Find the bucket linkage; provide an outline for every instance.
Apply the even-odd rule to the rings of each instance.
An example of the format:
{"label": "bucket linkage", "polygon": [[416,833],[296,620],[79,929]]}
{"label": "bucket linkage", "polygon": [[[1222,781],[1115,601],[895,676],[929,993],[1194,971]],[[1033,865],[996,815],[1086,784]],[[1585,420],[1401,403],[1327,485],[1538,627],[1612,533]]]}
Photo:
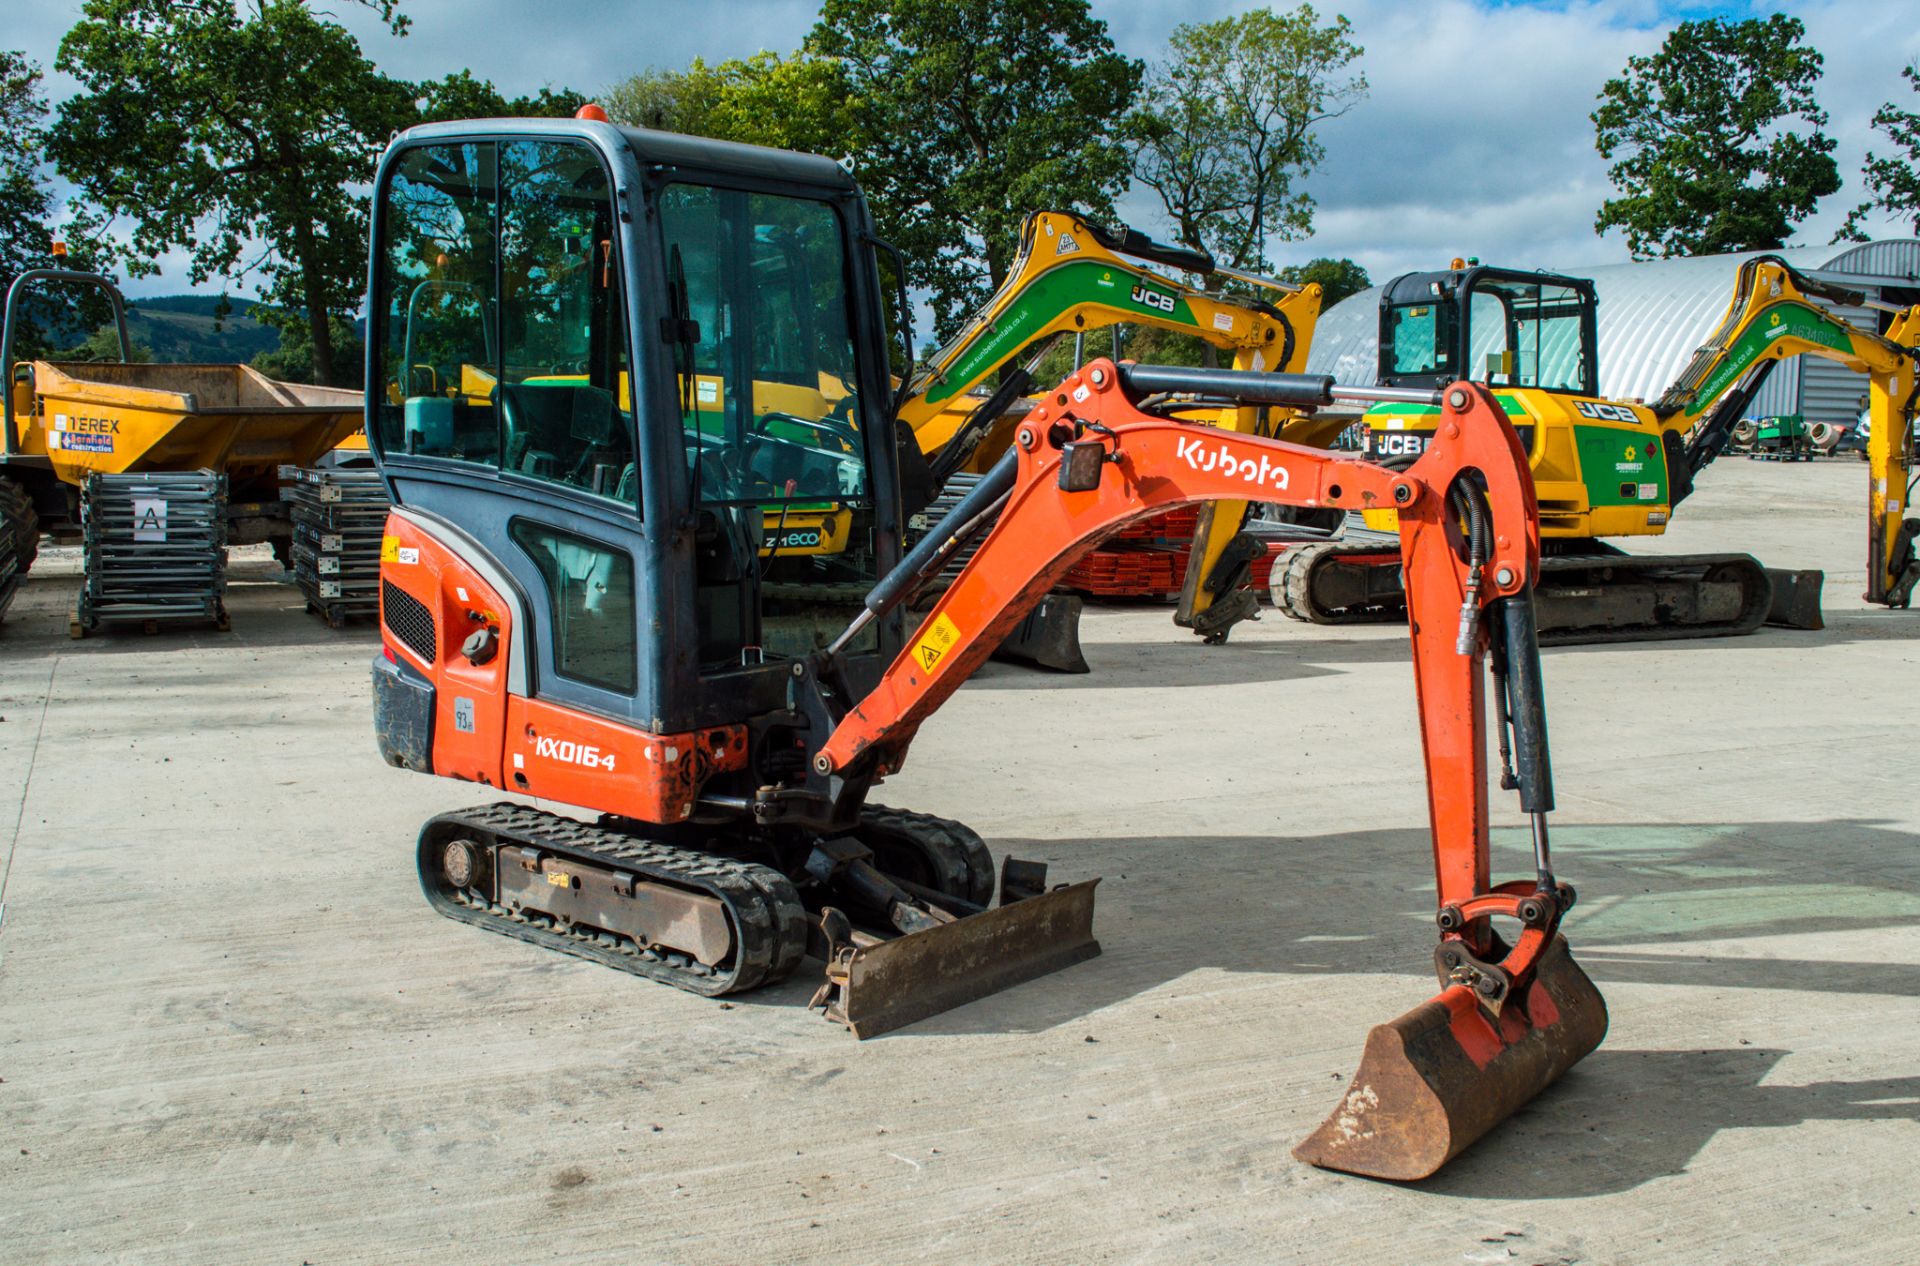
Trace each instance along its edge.
{"label": "bucket linkage", "polygon": [[[1481,542],[1496,539],[1481,492],[1463,480],[1449,498],[1453,516],[1433,515],[1402,536],[1411,592],[1464,592],[1458,627],[1416,612],[1412,638],[1427,766],[1438,894],[1437,995],[1394,1020],[1372,1029],[1347,1091],[1328,1119],[1293,1151],[1296,1158],[1318,1166],[1382,1179],[1408,1181],[1428,1177],[1555,1081],[1599,1045],[1607,1029],[1607,1007],[1597,989],[1573,959],[1559,928],[1576,895],[1553,875],[1547,821],[1554,800],[1532,588],[1480,604]],[[1493,884],[1489,853],[1482,659],[1492,666],[1504,789],[1515,790],[1531,823],[1535,877]],[[1464,586],[1457,580],[1455,542],[1465,539],[1469,555]]]}

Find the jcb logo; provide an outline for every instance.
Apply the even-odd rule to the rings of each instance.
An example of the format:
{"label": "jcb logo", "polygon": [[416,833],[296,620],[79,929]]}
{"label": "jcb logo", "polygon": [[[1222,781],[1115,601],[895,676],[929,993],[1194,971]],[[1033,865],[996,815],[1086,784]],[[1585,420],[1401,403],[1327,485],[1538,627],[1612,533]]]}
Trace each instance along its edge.
{"label": "jcb logo", "polygon": [[545,736],[536,738],[534,753],[537,757],[594,768],[602,768],[611,773],[615,768],[615,754],[608,752],[603,754],[597,747],[577,743],[571,740],[558,740]]}
{"label": "jcb logo", "polygon": [[1130,297],[1136,303],[1171,315],[1175,308],[1175,300],[1172,295],[1159,292],[1143,285],[1137,285],[1132,288]]}
{"label": "jcb logo", "polygon": [[1375,432],[1369,437],[1368,450],[1371,455],[1376,457],[1417,456],[1424,452],[1430,437],[1419,433],[1391,432]]}
{"label": "jcb logo", "polygon": [[1631,423],[1637,421],[1637,417],[1631,409],[1625,406],[1584,400],[1575,400],[1574,405],[1577,412],[1586,417],[1596,419]]}

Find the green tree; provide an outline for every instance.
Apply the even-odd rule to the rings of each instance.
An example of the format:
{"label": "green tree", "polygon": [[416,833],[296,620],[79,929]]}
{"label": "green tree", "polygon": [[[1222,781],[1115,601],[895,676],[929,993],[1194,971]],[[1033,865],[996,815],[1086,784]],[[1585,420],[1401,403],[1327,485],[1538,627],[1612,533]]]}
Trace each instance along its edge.
{"label": "green tree", "polygon": [[1824,64],[1820,53],[1801,44],[1805,26],[1797,19],[1777,14],[1733,23],[1719,18],[1682,22],[1654,55],[1630,57],[1624,76],[1606,82],[1593,115],[1598,153],[1613,163],[1608,174],[1623,196],[1604,202],[1595,220],[1597,232],[1621,228],[1636,259],[1778,248],[1823,197],[1841,188],[1831,139],[1821,131],[1828,119],[1813,97]]}
{"label": "green tree", "polygon": [[465,69],[451,73],[443,79],[415,85],[420,122],[489,118],[570,118],[588,99],[576,90],[544,87],[536,94],[511,98],[504,96],[491,82],[476,78]]}
{"label": "green tree", "polygon": [[[50,222],[53,200],[42,178],[46,108],[40,86],[40,69],[20,52],[0,50],[0,299],[23,270],[52,265]],[[50,293],[38,289],[28,292],[19,310],[13,352],[16,359],[31,359],[48,354],[53,342],[106,318],[109,312],[103,299],[92,291],[65,290]],[[71,269],[90,271],[84,246],[62,264]]]}
{"label": "green tree", "polygon": [[[174,247],[187,249],[191,281],[259,275],[263,296],[307,319],[316,378],[329,384],[340,380],[330,319],[354,312],[365,280],[366,186],[389,133],[413,118],[415,87],[380,75],[349,32],[295,0],[261,0],[245,12],[226,0],[86,0],[81,19],[62,40],[57,66],[78,78],[83,91],[61,105],[48,151],[80,191],[75,214],[97,232],[122,215],[132,221],[131,246],[117,252],[132,276],[157,274],[156,258]],[[406,29],[391,0],[369,0],[396,34]]]}
{"label": "green tree", "polygon": [[1369,288],[1372,284],[1367,270],[1349,258],[1314,258],[1305,264],[1283,267],[1277,274],[1280,280],[1299,285],[1318,283],[1322,288],[1322,311],[1328,309],[1349,296]]}
{"label": "green tree", "polygon": [[[67,361],[103,362],[116,362],[121,360],[121,349],[117,328],[109,322],[95,328],[87,338],[78,344],[55,353],[55,359]],[[128,351],[132,363],[147,363],[152,361],[153,355],[150,345],[130,337]]]}
{"label": "green tree", "polygon": [[[107,246],[106,229],[121,216],[132,222],[131,242],[114,251],[134,276],[155,274],[159,255],[176,248],[188,250],[190,280],[257,278],[260,293],[284,319],[305,322],[303,353],[317,382],[355,382],[361,371],[352,348],[336,346],[335,329],[356,312],[364,286],[369,185],[380,153],[394,130],[425,119],[570,115],[584,99],[576,92],[544,88],[535,95],[509,98],[464,70],[418,85],[380,74],[351,33],[303,0],[89,0],[62,43],[57,65],[80,80],[82,91],[61,106],[48,151],[80,191],[75,219]],[[409,25],[395,0],[356,0],[401,36]]]}
{"label": "green tree", "polygon": [[1269,239],[1294,240],[1311,234],[1314,201],[1297,185],[1325,156],[1313,132],[1317,124],[1343,114],[1367,94],[1366,78],[1349,68],[1363,54],[1344,15],[1324,24],[1309,4],[1282,15],[1265,8],[1211,22],[1176,27],[1170,42],[1171,60],[1149,77],[1140,102],[1126,120],[1135,177],[1159,196],[1179,242],[1208,251],[1223,263],[1245,269],[1263,269]]}
{"label": "green tree", "polygon": [[[256,354],[251,362],[252,367],[277,380],[289,382],[318,382],[309,323],[301,315],[260,307],[253,309],[254,319],[278,329],[280,340],[278,348]],[[329,320],[329,342],[336,355],[340,379],[334,385],[358,387],[364,382],[364,342],[353,324],[336,316]]]}
{"label": "green tree", "polygon": [[821,154],[849,161],[867,147],[848,99],[848,86],[838,62],[800,52],[785,58],[765,50],[749,58],[724,61],[713,66],[697,58],[684,70],[648,70],[611,87],[600,102],[614,121],[628,125]]}
{"label": "green tree", "polygon": [[[1896,220],[1911,219],[1916,233],[1920,233],[1920,112],[1902,110],[1889,101],[1875,113],[1872,124],[1905,153],[1883,158],[1869,150],[1861,170],[1870,197],[1852,211],[1836,239],[1865,240],[1861,223],[1875,207]],[[1913,90],[1920,93],[1920,64],[1906,66],[1901,73]]]}
{"label": "green tree", "polygon": [[1135,95],[1142,68],[1115,51],[1105,23],[1091,17],[1086,0],[827,0],[806,44],[809,52],[839,61],[858,136],[873,138],[852,164],[873,206],[880,231],[907,253],[910,283],[931,292],[938,336],[950,335],[1002,280],[1017,248],[1024,213],[1039,208],[1077,209],[1099,220],[1112,219],[1112,199],[1125,185],[1130,159],[1115,126]]}

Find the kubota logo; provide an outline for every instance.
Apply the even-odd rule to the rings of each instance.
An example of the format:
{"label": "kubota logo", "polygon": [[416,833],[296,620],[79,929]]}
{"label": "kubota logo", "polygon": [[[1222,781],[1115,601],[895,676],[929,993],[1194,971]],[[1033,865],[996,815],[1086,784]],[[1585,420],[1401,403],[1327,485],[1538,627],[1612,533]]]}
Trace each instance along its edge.
{"label": "kubota logo", "polygon": [[1219,473],[1228,477],[1237,477],[1247,482],[1284,491],[1288,488],[1290,475],[1287,467],[1270,461],[1266,456],[1237,458],[1224,442],[1217,442],[1209,449],[1205,440],[1181,438],[1176,442],[1176,458],[1187,463],[1191,470],[1201,473]]}

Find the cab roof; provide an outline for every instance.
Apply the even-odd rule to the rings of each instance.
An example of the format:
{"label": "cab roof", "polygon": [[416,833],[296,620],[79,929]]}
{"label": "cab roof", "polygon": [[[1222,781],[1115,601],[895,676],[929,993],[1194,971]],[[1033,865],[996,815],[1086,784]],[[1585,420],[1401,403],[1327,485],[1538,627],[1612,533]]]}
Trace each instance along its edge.
{"label": "cab roof", "polygon": [[827,157],[668,132],[626,127],[593,120],[500,118],[467,120],[418,125],[396,136],[394,144],[470,138],[487,139],[516,135],[576,139],[603,144],[622,141],[642,165],[684,166],[744,177],[772,180],[835,191],[856,190],[854,178],[837,162]]}

